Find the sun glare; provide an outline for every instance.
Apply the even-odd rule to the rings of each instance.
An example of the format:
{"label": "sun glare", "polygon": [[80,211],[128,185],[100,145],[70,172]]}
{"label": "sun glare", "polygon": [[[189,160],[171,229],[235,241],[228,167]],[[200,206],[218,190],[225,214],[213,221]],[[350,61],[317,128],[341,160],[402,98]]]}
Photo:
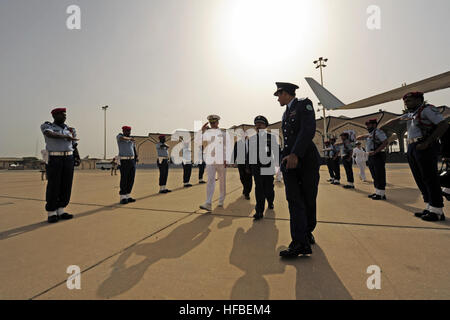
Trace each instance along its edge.
{"label": "sun glare", "polygon": [[226,40],[224,44],[228,52],[234,59],[238,59],[243,63],[257,66],[263,64],[268,65],[272,62],[277,60],[289,58],[299,50],[302,45],[307,46],[312,33],[311,26],[311,21],[314,11],[314,1],[309,0],[240,0],[236,1],[229,1],[233,3],[226,18],[225,27]]}

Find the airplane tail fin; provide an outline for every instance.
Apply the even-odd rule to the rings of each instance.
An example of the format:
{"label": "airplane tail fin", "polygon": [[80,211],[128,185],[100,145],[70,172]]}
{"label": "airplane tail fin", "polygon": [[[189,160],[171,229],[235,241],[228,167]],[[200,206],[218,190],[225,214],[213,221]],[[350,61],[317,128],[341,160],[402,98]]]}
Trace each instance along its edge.
{"label": "airplane tail fin", "polygon": [[325,108],[329,110],[333,110],[345,106],[345,104],[341,101],[325,88],[320,84],[312,78],[305,78],[305,79],[318,99]]}

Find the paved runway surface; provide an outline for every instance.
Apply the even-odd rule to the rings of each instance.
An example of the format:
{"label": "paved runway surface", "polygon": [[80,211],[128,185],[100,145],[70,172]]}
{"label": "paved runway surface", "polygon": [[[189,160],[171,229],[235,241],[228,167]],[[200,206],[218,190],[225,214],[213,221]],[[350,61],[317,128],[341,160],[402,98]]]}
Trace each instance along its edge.
{"label": "paved runway surface", "polygon": [[[313,255],[290,260],[279,259],[278,252],[290,243],[289,218],[283,183],[275,183],[275,209],[266,211],[264,220],[254,222],[252,218],[255,203],[253,191],[249,202],[243,198],[237,169],[228,169],[225,208],[217,208],[218,185],[211,214],[197,208],[205,199],[206,185],[196,185],[197,169],[193,169],[192,188],[182,189],[182,170],[170,169],[168,186],[174,192],[163,195],[158,194],[158,172],[154,170],[138,170],[133,195],[139,201],[126,205],[118,205],[119,177],[100,171],[76,171],[72,199],[67,211],[74,214],[74,219],[50,225],[46,222],[45,203],[45,182],[40,180],[40,173],[31,171],[0,171],[0,299],[450,299],[450,210],[446,222],[425,222],[413,216],[413,212],[422,210],[423,202],[406,165],[388,165],[388,201],[373,201],[366,196],[373,191],[370,183],[356,182],[356,190],[348,190],[327,184],[328,174],[322,166],[318,200],[318,224],[315,233],[317,244],[313,246]],[[367,286],[367,268],[372,265],[381,267],[381,290],[369,290]],[[81,290],[69,290],[66,284],[70,264],[81,268]]]}

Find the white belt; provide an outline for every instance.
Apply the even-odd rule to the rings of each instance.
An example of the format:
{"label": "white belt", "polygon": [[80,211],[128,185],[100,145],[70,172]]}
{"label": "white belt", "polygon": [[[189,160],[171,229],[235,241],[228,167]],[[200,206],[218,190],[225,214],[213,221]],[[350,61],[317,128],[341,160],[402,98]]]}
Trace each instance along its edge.
{"label": "white belt", "polygon": [[121,157],[123,156],[119,157],[121,161],[122,160],[131,160],[135,158],[133,157]]}
{"label": "white belt", "polygon": [[420,141],[420,139],[424,138],[422,137],[419,137],[415,138],[407,139],[407,144],[409,144],[407,145],[412,144],[416,142]]}
{"label": "white belt", "polygon": [[67,151],[69,152],[49,152],[49,156],[69,156],[73,155],[73,152],[71,151]]}
{"label": "white belt", "polygon": [[159,162],[163,162],[161,161],[166,160],[169,158],[167,157],[158,157]]}

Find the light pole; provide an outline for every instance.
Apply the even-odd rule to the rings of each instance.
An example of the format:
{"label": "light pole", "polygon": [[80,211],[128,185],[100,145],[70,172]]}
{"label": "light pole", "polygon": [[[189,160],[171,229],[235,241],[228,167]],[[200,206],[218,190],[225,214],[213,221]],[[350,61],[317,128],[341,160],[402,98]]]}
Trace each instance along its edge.
{"label": "light pole", "polygon": [[106,112],[108,108],[108,106],[105,106],[101,107],[104,112],[104,160],[106,160]]}
{"label": "light pole", "polygon": [[[313,63],[316,65],[316,69],[319,69],[320,67],[321,82],[322,87],[323,85],[323,73],[322,69],[328,65],[325,65],[325,63],[329,60],[326,58],[320,57],[319,59],[314,61]],[[324,135],[325,139],[328,139],[327,128],[326,123],[326,119],[325,108],[326,107],[322,106],[324,122]]]}

